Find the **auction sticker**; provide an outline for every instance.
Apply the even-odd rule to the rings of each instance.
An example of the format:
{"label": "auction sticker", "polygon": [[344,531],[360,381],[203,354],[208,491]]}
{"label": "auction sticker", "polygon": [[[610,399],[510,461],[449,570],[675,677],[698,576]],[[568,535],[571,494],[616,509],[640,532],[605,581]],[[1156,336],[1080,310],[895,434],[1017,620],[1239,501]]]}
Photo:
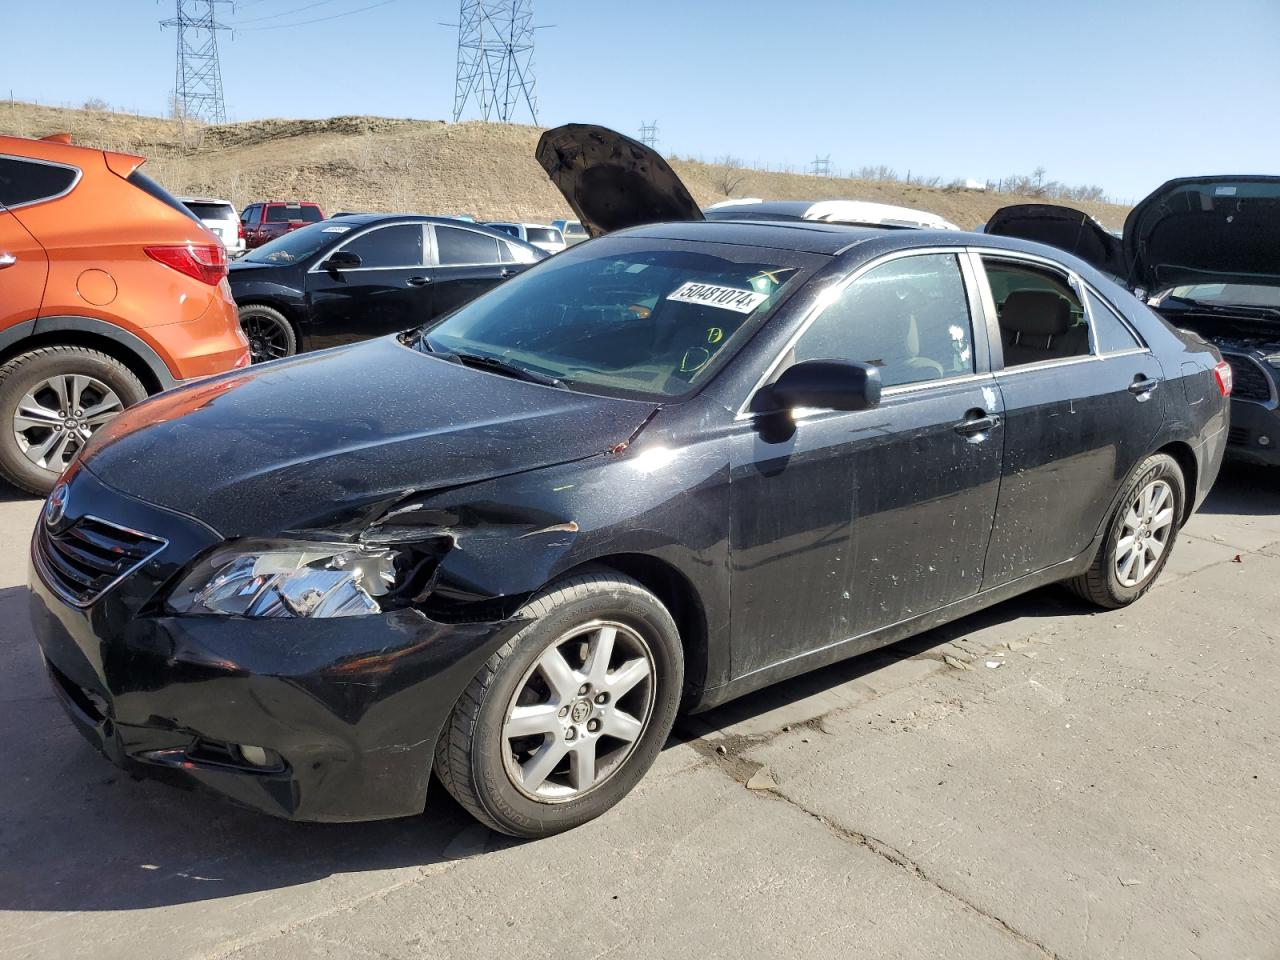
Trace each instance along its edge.
{"label": "auction sticker", "polygon": [[768,295],[750,290],[693,281],[688,281],[665,298],[672,301],[701,304],[744,314],[749,314],[765,300]]}

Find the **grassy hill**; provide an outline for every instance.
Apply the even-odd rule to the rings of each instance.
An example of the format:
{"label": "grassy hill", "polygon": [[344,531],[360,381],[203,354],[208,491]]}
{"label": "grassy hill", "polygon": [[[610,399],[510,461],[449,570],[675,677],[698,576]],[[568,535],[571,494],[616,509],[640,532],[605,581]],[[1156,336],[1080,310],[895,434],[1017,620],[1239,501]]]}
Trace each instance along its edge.
{"label": "grassy hill", "polygon": [[[0,133],[39,137],[54,132],[70,132],[75,142],[148,156],[147,172],[177,194],[212,194],[232,200],[238,207],[262,199],[312,199],[328,210],[406,211],[441,214],[469,213],[481,219],[547,220],[572,214],[532,156],[540,129],[530,126],[472,122],[417,121],[362,116],[312,120],[261,120],[189,130],[186,144],[176,121],[134,115],[13,103],[0,105]],[[867,199],[930,210],[966,228],[982,223],[1000,206],[1033,199],[1017,195],[753,170],[744,169],[732,195],[782,199]],[[671,161],[697,200],[704,205],[723,199],[724,167],[690,160]],[[1120,228],[1128,208],[1114,204],[1079,203],[1109,227]]]}

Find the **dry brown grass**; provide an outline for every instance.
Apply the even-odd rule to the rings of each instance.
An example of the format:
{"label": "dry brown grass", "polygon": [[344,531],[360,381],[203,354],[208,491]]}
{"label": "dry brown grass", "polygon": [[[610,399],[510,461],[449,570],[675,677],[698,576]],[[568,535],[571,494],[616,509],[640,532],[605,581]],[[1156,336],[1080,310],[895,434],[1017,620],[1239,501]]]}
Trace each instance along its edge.
{"label": "dry brown grass", "polygon": [[[532,155],[540,131],[536,127],[475,122],[412,121],[373,117],[340,117],[321,120],[265,120],[183,130],[176,121],[105,112],[6,103],[0,106],[0,132],[32,137],[69,131],[76,142],[148,156],[148,172],[175,193],[218,195],[240,206],[262,199],[312,199],[328,210],[408,211],[443,214],[469,213],[481,219],[547,220],[572,215]],[[1016,195],[925,187],[900,183],[765,172],[744,167],[733,194],[774,199],[866,199],[929,210],[968,228],[983,222],[1000,206],[1034,199]],[[698,201],[703,205],[723,199],[724,166],[676,159],[671,162]],[[1109,227],[1120,227],[1128,208],[1114,204],[1078,203]]]}

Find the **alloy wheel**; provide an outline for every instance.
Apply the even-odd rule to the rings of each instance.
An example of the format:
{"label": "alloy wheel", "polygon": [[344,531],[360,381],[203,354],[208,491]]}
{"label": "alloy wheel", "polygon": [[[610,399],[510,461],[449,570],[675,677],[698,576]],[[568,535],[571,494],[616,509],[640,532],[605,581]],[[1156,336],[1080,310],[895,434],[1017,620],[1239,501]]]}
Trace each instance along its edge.
{"label": "alloy wheel", "polygon": [[289,355],[289,340],[286,333],[275,320],[269,317],[250,313],[240,319],[241,327],[250,345],[251,362],[255,364],[281,358]]}
{"label": "alloy wheel", "polygon": [[13,417],[12,426],[19,448],[28,460],[42,469],[58,472],[62,471],[95,430],[125,408],[117,393],[96,377],[78,374],[52,376],[38,383],[20,399]]}
{"label": "alloy wheel", "polygon": [[561,802],[576,799],[598,788],[622,767],[649,723],[656,691],[654,659],[648,643],[636,629],[619,622],[598,620],[576,627],[548,646],[524,675],[508,705],[503,729],[504,765],[511,783],[524,795],[542,802]]}
{"label": "alloy wheel", "polygon": [[1140,489],[1125,515],[1121,535],[1116,546],[1114,566],[1117,579],[1123,587],[1134,587],[1144,582],[1155,570],[1168,545],[1174,526],[1174,496],[1171,486],[1164,480],[1154,480]]}

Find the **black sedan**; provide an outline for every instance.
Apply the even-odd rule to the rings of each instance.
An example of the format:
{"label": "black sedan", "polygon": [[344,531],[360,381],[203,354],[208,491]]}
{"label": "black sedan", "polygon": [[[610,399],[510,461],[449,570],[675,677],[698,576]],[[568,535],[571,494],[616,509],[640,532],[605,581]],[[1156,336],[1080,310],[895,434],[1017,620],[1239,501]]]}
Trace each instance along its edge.
{"label": "black sedan", "polygon": [[229,283],[255,363],[406,330],[441,316],[547,256],[543,250],[487,228],[446,218],[404,215],[354,214],[313,224],[275,239],[229,265]]}
{"label": "black sedan", "polygon": [[[1218,471],[1226,438],[1228,376],[1215,347],[1172,328],[1106,276],[1067,254],[1033,243],[971,233],[755,222],[670,222],[629,229],[570,248],[422,330],[285,361],[185,386],[130,409],[99,431],[52,494],[32,538],[31,611],[54,687],[78,728],[113,760],[129,769],[197,783],[276,816],[310,820],[368,819],[420,813],[432,772],[473,815],[496,830],[532,838],[573,827],[605,812],[634,786],[662,748],[678,710],[702,710],[765,685],[904,638],[1039,586],[1061,582],[1102,608],[1132,604],[1152,586]],[[648,177],[666,164],[629,140],[595,154],[556,130],[554,176],[592,232],[631,199],[636,220],[683,208]],[[588,193],[581,173],[606,164]]]}

